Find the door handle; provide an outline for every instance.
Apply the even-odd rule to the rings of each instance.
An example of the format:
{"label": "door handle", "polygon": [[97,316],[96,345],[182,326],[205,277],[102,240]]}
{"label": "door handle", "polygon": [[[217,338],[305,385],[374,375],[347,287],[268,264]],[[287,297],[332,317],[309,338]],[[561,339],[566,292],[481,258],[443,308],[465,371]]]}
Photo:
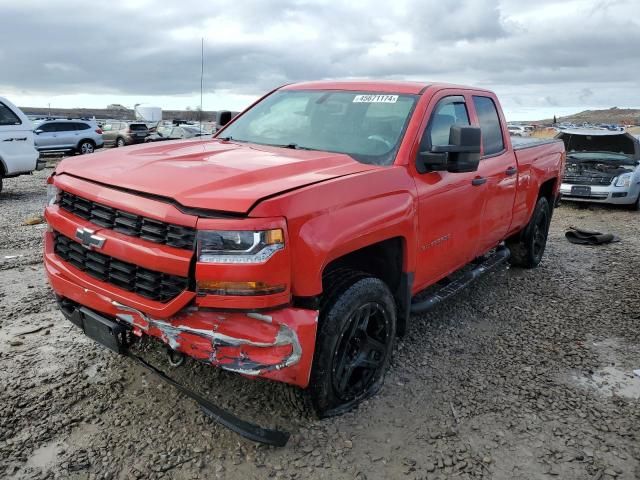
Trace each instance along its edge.
{"label": "door handle", "polygon": [[15,141],[27,141],[27,137],[23,137],[21,138],[14,138]]}
{"label": "door handle", "polygon": [[505,172],[506,175],[509,176],[515,175],[517,172],[517,168],[513,166],[510,166]]}
{"label": "door handle", "polygon": [[487,182],[487,178],[485,177],[476,177],[471,182],[473,186],[479,186],[484,184]]}
{"label": "door handle", "polygon": [[2,141],[4,142],[10,142],[14,141],[14,138],[7,138]]}

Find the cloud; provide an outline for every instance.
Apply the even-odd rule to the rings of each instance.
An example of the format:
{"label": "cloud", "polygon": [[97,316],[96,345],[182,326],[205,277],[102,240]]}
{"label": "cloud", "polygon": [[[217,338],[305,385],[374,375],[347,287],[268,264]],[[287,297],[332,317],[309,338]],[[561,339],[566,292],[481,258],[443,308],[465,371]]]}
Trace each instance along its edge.
{"label": "cloud", "polygon": [[19,91],[27,95],[105,95],[188,96],[199,89],[200,59],[200,38],[205,37],[206,91],[229,92],[254,96],[281,84],[312,79],[360,77],[438,80],[487,86],[504,95],[503,102],[507,109],[540,105],[566,107],[574,105],[609,106],[606,102],[637,107],[639,103],[635,74],[640,68],[637,46],[640,42],[640,24],[634,13],[635,1],[568,0],[561,3],[545,0],[524,4],[518,0],[460,0],[454,3],[437,0],[419,0],[331,2],[327,0],[279,0],[256,2],[183,0],[179,2],[119,1],[85,3],[80,0],[36,1],[0,0],[3,22],[0,32],[0,89]]}

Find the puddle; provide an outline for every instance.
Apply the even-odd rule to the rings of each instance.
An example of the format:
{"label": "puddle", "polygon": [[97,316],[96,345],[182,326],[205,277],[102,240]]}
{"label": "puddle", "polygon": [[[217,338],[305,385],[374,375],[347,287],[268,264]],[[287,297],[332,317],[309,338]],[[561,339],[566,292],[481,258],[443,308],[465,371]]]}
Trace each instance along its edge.
{"label": "puddle", "polygon": [[590,342],[589,346],[597,352],[602,364],[607,365],[598,369],[591,375],[576,375],[572,377],[573,382],[583,387],[597,391],[601,395],[609,397],[614,395],[631,399],[640,399],[640,376],[634,374],[634,369],[640,365],[640,347],[633,345],[624,345],[616,339],[608,339],[598,342]]}
{"label": "puddle", "polygon": [[34,468],[43,469],[54,464],[58,456],[63,449],[63,444],[59,442],[51,442],[40,447],[34,451],[27,461],[26,466]]}
{"label": "puddle", "polygon": [[617,367],[608,366],[598,370],[591,377],[574,377],[579,385],[597,390],[601,394],[605,396],[612,396],[614,395],[634,399],[640,399],[640,377],[634,375],[632,371]]}

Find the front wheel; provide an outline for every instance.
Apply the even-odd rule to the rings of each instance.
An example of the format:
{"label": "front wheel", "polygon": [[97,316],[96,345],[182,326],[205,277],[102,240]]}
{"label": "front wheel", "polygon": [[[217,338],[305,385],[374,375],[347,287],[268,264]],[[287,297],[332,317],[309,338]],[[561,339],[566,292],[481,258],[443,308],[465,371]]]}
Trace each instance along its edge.
{"label": "front wheel", "polygon": [[386,284],[379,279],[362,275],[355,275],[342,288],[334,290],[321,312],[309,392],[315,411],[321,418],[341,414],[349,410],[365,399],[375,394],[380,388],[390,361],[396,330],[396,312],[394,299]]}
{"label": "front wheel", "polygon": [[542,259],[546,246],[551,216],[551,209],[548,200],[544,197],[540,197],[537,201],[532,217],[526,227],[522,231],[506,240],[506,244],[511,252],[510,263],[515,266],[526,268],[536,268]]}

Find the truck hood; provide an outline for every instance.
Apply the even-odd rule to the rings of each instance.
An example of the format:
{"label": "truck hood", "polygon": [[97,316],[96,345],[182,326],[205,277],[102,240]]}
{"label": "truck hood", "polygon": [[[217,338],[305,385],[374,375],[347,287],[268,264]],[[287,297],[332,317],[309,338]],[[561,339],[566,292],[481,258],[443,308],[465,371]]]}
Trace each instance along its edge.
{"label": "truck hood", "polygon": [[359,163],[347,155],[326,152],[297,150],[208,139],[164,142],[107,150],[96,154],[68,158],[59,164],[56,174],[66,174],[115,187],[170,198],[187,207],[239,213],[246,213],[261,199],[308,185],[381,167]]}

